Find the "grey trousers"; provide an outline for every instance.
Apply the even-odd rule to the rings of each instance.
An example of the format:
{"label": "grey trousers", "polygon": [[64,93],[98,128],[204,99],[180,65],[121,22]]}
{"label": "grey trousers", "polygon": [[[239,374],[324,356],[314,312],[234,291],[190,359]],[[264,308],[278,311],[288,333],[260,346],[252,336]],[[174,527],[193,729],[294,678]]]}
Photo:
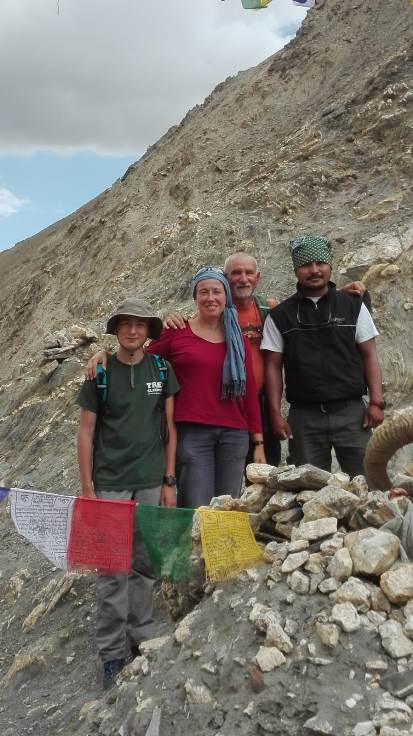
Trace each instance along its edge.
{"label": "grey trousers", "polygon": [[249,445],[249,434],[247,430],[185,422],[178,422],[177,466],[178,496],[178,506],[196,508],[202,505],[208,505],[213,496],[225,494],[238,497],[241,489],[245,460]]}
{"label": "grey trousers", "polygon": [[[103,662],[125,658],[128,643],[137,645],[141,641],[154,636],[153,604],[153,591],[155,580],[150,566],[149,557],[138,530],[135,514],[132,566],[129,575],[119,575],[113,576],[99,575],[97,579],[97,612],[96,639],[99,655]],[[134,500],[140,503],[159,505],[161,488],[157,487],[138,491],[96,491],[96,495],[100,498],[115,500]]]}
{"label": "grey trousers", "polygon": [[289,440],[289,453],[288,462],[298,465],[309,463],[326,470],[330,471],[332,462],[331,451],[333,447],[341,469],[352,477],[364,473],[363,462],[366,445],[371,435],[371,431],[362,427],[363,416],[365,407],[364,403],[361,399],[350,401],[337,411],[330,413],[322,413],[320,406],[309,407],[291,406],[288,419],[294,439]]}

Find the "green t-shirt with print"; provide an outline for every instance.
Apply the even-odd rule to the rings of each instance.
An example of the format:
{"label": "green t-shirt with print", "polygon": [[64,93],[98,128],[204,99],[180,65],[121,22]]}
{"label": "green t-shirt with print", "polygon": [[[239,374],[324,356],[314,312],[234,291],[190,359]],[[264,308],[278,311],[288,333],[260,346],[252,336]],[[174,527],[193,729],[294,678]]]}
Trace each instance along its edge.
{"label": "green t-shirt with print", "polygon": [[107,367],[108,389],[107,400],[101,410],[98,405],[98,392],[95,380],[85,381],[80,390],[77,400],[78,406],[98,414],[97,418],[93,452],[93,480],[96,490],[140,490],[157,486],[161,484],[165,468],[165,452],[161,436],[161,421],[165,397],[171,396],[179,391],[179,385],[171,366],[168,362],[167,381],[162,383],[159,371],[152,356],[145,353],[142,361],[135,365],[128,365],[119,361],[116,355],[109,356]]}

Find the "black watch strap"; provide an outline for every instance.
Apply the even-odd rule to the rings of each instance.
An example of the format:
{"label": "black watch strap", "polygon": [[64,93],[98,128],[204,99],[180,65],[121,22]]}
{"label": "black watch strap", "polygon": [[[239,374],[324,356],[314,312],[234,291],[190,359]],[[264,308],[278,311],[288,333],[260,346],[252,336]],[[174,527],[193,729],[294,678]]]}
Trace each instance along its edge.
{"label": "black watch strap", "polygon": [[163,478],[163,484],[168,486],[171,487],[175,487],[176,485],[176,477],[172,475],[165,475]]}

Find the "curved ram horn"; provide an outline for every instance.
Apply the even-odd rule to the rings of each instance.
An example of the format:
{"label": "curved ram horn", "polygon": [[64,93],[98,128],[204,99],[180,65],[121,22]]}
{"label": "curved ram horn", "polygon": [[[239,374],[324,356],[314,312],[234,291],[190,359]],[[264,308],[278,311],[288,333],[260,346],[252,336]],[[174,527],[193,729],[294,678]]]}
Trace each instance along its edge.
{"label": "curved ram horn", "polygon": [[384,421],[382,425],[375,430],[366,448],[364,460],[364,467],[366,478],[378,488],[382,490],[386,490],[390,489],[392,485],[387,473],[387,465],[390,459],[397,450],[413,441],[413,407],[409,407],[395,413],[394,417]]}

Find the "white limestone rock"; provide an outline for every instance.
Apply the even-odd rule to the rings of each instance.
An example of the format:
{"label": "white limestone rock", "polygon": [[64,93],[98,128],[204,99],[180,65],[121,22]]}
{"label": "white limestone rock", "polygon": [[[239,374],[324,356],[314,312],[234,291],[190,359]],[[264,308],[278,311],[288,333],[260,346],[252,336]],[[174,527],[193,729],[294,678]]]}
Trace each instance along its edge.
{"label": "white limestone rock", "polygon": [[281,543],[273,541],[267,544],[265,548],[265,553],[271,557],[273,561],[283,562],[286,558],[289,552],[288,546],[288,542]]}
{"label": "white limestone rock", "polygon": [[338,627],[334,624],[328,623],[316,622],[315,627],[316,632],[322,644],[327,647],[334,649],[338,645],[339,637],[339,632]]}
{"label": "white limestone rock", "polygon": [[247,487],[239,499],[235,499],[234,506],[234,510],[252,513],[259,513],[263,508],[268,500],[270,492],[266,485],[257,483]]}
{"label": "white limestone rock", "polygon": [[389,600],[378,586],[372,583],[364,581],[364,583],[369,590],[370,596],[370,601],[371,609],[375,611],[382,611],[388,613],[391,611],[391,604]]}
{"label": "white limestone rock", "polygon": [[274,470],[274,466],[267,464],[251,463],[247,465],[245,473],[248,480],[251,484],[267,484],[269,477],[270,473]]}
{"label": "white limestone rock", "polygon": [[184,686],[188,702],[199,705],[197,704],[205,705],[211,702],[213,698],[211,692],[206,686],[202,684],[198,685],[190,678],[188,678]]}
{"label": "white limestone rock", "polygon": [[296,497],[296,500],[298,504],[303,505],[307,502],[312,500],[313,499],[317,496],[318,491],[314,490],[303,490],[298,493]]}
{"label": "white limestone rock", "polygon": [[378,577],[392,566],[399,556],[400,542],[399,538],[389,532],[368,528],[347,534],[344,541],[345,546],[349,551],[353,564],[353,569],[354,573]]}
{"label": "white limestone rock", "polygon": [[359,498],[361,502],[367,501],[369,492],[368,485],[366,479],[364,475],[360,475],[354,477],[346,487],[346,490],[354,494]]}
{"label": "white limestone rock", "polygon": [[293,530],[295,532],[292,536],[293,542],[297,539],[306,539],[309,541],[314,541],[333,534],[337,533],[337,519],[333,517],[328,518],[319,519],[319,520],[307,522],[302,521],[297,529]]}
{"label": "white limestone rock", "polygon": [[192,632],[192,628],[195,624],[196,620],[199,616],[199,610],[194,610],[188,614],[180,621],[175,630],[174,635],[175,639],[179,644],[186,640],[191,636]]}
{"label": "white limestone rock", "polygon": [[158,637],[151,639],[146,640],[142,642],[139,646],[139,650],[142,655],[148,656],[152,653],[157,651],[167,644],[172,641],[172,637],[169,634],[164,636]]}
{"label": "white limestone rock", "polygon": [[339,583],[335,578],[331,577],[330,578],[326,578],[319,584],[318,589],[322,594],[332,593],[338,589]]}
{"label": "white limestone rock", "polygon": [[328,573],[338,581],[343,581],[351,576],[353,566],[350,554],[347,548],[341,548],[335,552],[334,556],[331,559],[327,568]]}
{"label": "white limestone rock", "polygon": [[286,659],[283,653],[276,647],[261,646],[257,654],[254,659],[255,662],[261,671],[266,672],[271,671],[285,663]]}
{"label": "white limestone rock", "polygon": [[234,498],[230,495],[225,495],[215,496],[211,499],[209,506],[212,508],[220,510],[233,510],[235,502],[239,500]]}
{"label": "white limestone rock", "polygon": [[382,645],[386,652],[393,658],[397,659],[403,657],[407,657],[413,654],[413,642],[404,635],[401,624],[394,620],[388,620],[378,628]]}
{"label": "white limestone rock", "polygon": [[291,542],[287,543],[288,554],[302,551],[309,548],[309,541],[307,540],[298,540]]}
{"label": "white limestone rock", "polygon": [[353,604],[349,602],[334,604],[331,614],[331,618],[333,622],[338,624],[346,632],[352,632],[358,630],[361,625],[361,621],[356,609]]}
{"label": "white limestone rock", "polygon": [[301,594],[307,594],[309,591],[310,582],[308,577],[299,570],[296,570],[287,576],[287,583],[290,588],[296,593]]}
{"label": "white limestone rock", "polygon": [[249,615],[249,620],[253,623],[258,631],[265,633],[271,624],[281,624],[281,618],[280,614],[269,607],[259,603],[256,603],[253,607]]}
{"label": "white limestone rock", "polygon": [[293,649],[293,643],[288,635],[279,624],[273,623],[268,626],[267,631],[265,643],[266,647],[275,647],[285,654],[289,654]]}
{"label": "white limestone rock", "polygon": [[282,465],[280,466],[274,466],[271,470],[267,482],[268,486],[273,489],[278,488],[278,476],[283,474],[289,471],[294,469],[296,467],[293,465]]}
{"label": "white limestone rock", "polygon": [[305,521],[313,521],[321,518],[333,516],[340,519],[355,511],[360,502],[357,496],[334,485],[328,485],[320,490],[317,494],[316,497],[304,504],[303,509]]}
{"label": "white limestone rock", "polygon": [[344,534],[340,532],[337,533],[320,544],[320,550],[323,554],[330,555],[334,555],[336,551],[342,548],[344,543]]}
{"label": "white limestone rock", "polygon": [[380,578],[380,587],[384,594],[392,603],[400,605],[407,603],[411,599],[413,599],[413,565],[408,563],[401,564],[395,569],[384,572]]}
{"label": "white limestone rock", "polygon": [[315,573],[324,572],[327,567],[329,559],[326,556],[319,552],[314,553],[310,554],[308,560],[305,565],[305,569],[311,573]]}
{"label": "white limestone rock", "polygon": [[332,474],[327,471],[318,468],[309,464],[306,464],[277,475],[277,488],[287,490],[299,491],[300,490],[319,490],[328,484]]}
{"label": "white limestone rock", "polygon": [[370,607],[370,594],[369,590],[358,578],[350,577],[347,581],[343,583],[337,591],[330,596],[335,603],[343,603],[348,602],[352,603],[357,610],[364,613],[368,611]]}
{"label": "white limestone rock", "polygon": [[281,569],[282,573],[290,573],[297,569],[301,567],[305,564],[309,557],[308,551],[304,550],[304,551],[293,553],[288,556],[283,563]]}

